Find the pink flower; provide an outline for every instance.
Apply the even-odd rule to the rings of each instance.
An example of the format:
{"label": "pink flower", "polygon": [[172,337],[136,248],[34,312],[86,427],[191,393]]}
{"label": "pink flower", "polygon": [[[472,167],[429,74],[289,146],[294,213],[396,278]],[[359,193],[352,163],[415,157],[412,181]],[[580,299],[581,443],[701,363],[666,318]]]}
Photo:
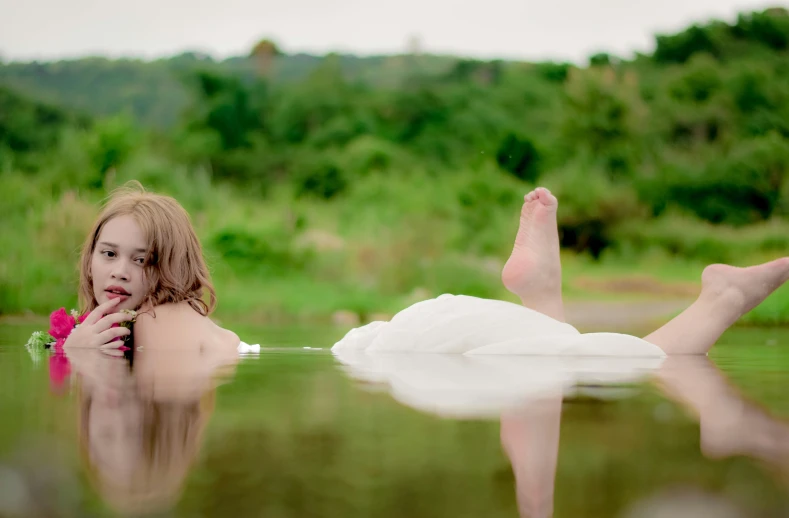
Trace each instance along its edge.
{"label": "pink flower", "polygon": [[61,308],[50,315],[50,327],[49,334],[56,339],[63,339],[67,338],[76,325],[75,319],[66,312],[64,308]]}
{"label": "pink flower", "polygon": [[58,338],[55,343],[53,349],[56,353],[63,353],[63,346],[66,340],[65,338]]}
{"label": "pink flower", "polygon": [[49,366],[50,386],[58,392],[61,392],[70,374],[70,363],[68,359],[62,351],[58,351],[49,358]]}

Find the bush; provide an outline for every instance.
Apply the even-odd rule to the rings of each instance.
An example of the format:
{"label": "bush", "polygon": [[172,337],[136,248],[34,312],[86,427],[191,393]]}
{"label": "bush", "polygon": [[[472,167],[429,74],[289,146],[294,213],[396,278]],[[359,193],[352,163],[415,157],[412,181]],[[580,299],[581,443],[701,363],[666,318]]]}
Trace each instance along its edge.
{"label": "bush", "polygon": [[594,156],[613,176],[626,177],[634,173],[635,165],[641,161],[641,143],[645,128],[647,112],[638,90],[635,77],[627,75],[619,75],[611,68],[594,68],[589,70],[573,72],[568,81],[562,119],[560,124],[562,149],[570,156]]}
{"label": "bush", "polygon": [[518,137],[518,136],[510,132],[500,144],[496,157],[496,160],[500,167],[514,175],[517,178],[532,183],[536,182],[539,177],[539,155],[535,146],[530,140]]}
{"label": "bush", "polygon": [[310,250],[299,249],[294,243],[293,233],[277,229],[271,229],[252,231],[244,228],[230,227],[218,231],[210,238],[210,244],[223,260],[239,271],[250,273],[275,274],[304,270],[310,262],[312,255]]}
{"label": "bush", "polygon": [[503,182],[495,176],[504,176],[494,170],[480,173],[457,190],[457,197],[459,212],[459,225],[457,235],[454,240],[454,248],[466,253],[473,252],[484,255],[498,256],[504,248],[511,246],[511,240],[514,235],[504,231],[510,228],[514,231],[517,227],[518,216],[526,188],[519,188],[515,185]]}
{"label": "bush", "polygon": [[561,201],[561,209],[558,214],[558,222],[562,247],[582,253],[588,253],[595,258],[599,258],[603,251],[614,243],[612,229],[621,222],[635,219],[642,220],[647,210],[639,201],[636,191],[629,185],[612,181],[593,166],[576,163],[546,176],[546,183]]}
{"label": "bush", "polygon": [[692,102],[697,103],[709,100],[723,85],[720,68],[715,61],[706,55],[699,55],[690,60],[681,73],[668,84],[669,95],[681,102]]}
{"label": "bush", "polygon": [[44,182],[32,184],[25,178],[13,173],[3,172],[1,178],[4,186],[13,189],[14,197],[4,197],[0,205],[0,212],[5,223],[0,230],[0,246],[3,250],[0,261],[0,313],[20,313],[31,311],[46,315],[58,307],[76,307],[78,272],[76,267],[81,245],[96,212],[96,207],[72,191],[61,194],[53,192]]}
{"label": "bush", "polygon": [[664,167],[660,176],[640,182],[641,197],[652,205],[654,214],[659,214],[668,206],[680,207],[709,222],[742,225],[768,219],[778,207],[782,187],[789,172],[789,142],[775,134],[739,142],[726,156],[710,162],[701,174],[684,165],[672,165]]}
{"label": "bush", "polygon": [[774,50],[781,51],[789,48],[789,13],[784,9],[779,8],[768,10],[762,13],[757,12],[739,16],[737,24],[732,29],[732,33],[737,37],[761,43]]}
{"label": "bush", "polygon": [[656,49],[653,58],[657,63],[684,63],[697,53],[707,53],[717,57],[720,53],[720,46],[710,27],[703,27],[695,25],[684,31],[676,35],[666,36],[656,36]]}
{"label": "bush", "polygon": [[144,153],[139,153],[130,159],[112,175],[106,178],[108,190],[132,180],[137,180],[148,190],[173,196],[190,211],[203,211],[217,195],[218,187],[212,185],[207,171],[198,167],[190,168],[170,161],[159,155]]}
{"label": "bush", "polygon": [[[98,122],[86,136],[85,144],[94,170],[102,177],[112,168],[116,168],[124,163],[140,144],[140,137],[131,120],[124,117],[116,117]],[[102,183],[90,186],[96,188],[102,187]]]}
{"label": "bush", "polygon": [[33,101],[5,87],[0,87],[0,145],[18,153],[41,151],[51,148],[56,144],[60,131],[75,124],[83,126],[87,125],[87,119],[75,117],[63,109]]}
{"label": "bush", "polygon": [[546,62],[544,63],[538,63],[536,66],[538,73],[545,79],[551,82],[558,83],[564,83],[568,77],[570,71],[573,65],[566,63],[560,63]]}
{"label": "bush", "polygon": [[709,263],[721,262],[732,263],[747,257],[756,259],[771,258],[777,254],[784,254],[789,247],[789,224],[777,221],[735,228],[721,226],[699,221],[677,211],[669,211],[659,218],[647,225],[637,221],[622,221],[612,232],[612,237],[616,240],[618,248],[642,255],[652,249],[664,250],[672,255]]}
{"label": "bush", "polygon": [[309,161],[298,166],[295,173],[296,196],[314,196],[325,200],[329,200],[344,192],[348,188],[348,183],[343,173],[337,165],[327,160],[317,159],[319,160]]}
{"label": "bush", "polygon": [[372,172],[384,171],[394,168],[401,170],[409,170],[413,165],[413,160],[407,150],[395,144],[374,136],[366,135],[354,139],[344,148],[340,159],[345,169],[353,176],[363,176]]}
{"label": "bush", "polygon": [[589,58],[589,65],[593,67],[602,66],[609,66],[613,64],[617,60],[607,53],[596,53]]}

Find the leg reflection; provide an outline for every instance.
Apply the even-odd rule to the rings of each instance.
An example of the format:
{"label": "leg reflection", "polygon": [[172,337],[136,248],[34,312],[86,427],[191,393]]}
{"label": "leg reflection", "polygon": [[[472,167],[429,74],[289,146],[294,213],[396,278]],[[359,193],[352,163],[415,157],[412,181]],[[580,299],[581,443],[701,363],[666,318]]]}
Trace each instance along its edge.
{"label": "leg reflection", "polygon": [[562,394],[558,393],[547,398],[501,416],[501,439],[503,447],[511,462],[516,484],[516,496],[520,517],[543,518],[552,516],[555,481],[559,447]]}
{"label": "leg reflection", "polygon": [[704,454],[712,458],[722,458],[735,455],[746,455],[780,468],[789,455],[789,424],[770,415],[763,409],[742,397],[713,363],[705,356],[689,357],[668,357],[656,377],[657,384],[668,397],[677,401],[694,413],[700,423],[701,447]]}

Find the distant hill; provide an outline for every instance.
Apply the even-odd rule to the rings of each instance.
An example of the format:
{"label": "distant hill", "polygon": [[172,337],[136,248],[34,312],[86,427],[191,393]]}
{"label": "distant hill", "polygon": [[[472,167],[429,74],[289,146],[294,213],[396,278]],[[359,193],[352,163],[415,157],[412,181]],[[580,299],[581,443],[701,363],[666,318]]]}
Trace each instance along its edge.
{"label": "distant hill", "polygon": [[[196,53],[185,53],[169,58],[152,61],[95,57],[63,61],[0,64],[0,84],[22,92],[27,96],[95,116],[104,116],[121,112],[128,112],[143,125],[162,128],[172,125],[189,100],[187,82],[197,69],[217,69],[251,79],[256,74],[254,61],[246,57],[236,57],[221,61]],[[458,58],[438,56],[384,56],[362,57],[338,54],[337,58],[344,75],[351,81],[361,81],[379,86],[396,86],[411,72],[439,74],[449,70]],[[271,71],[271,79],[277,83],[299,82],[315,70],[326,57],[301,54],[278,56]]]}
{"label": "distant hill", "polygon": [[85,117],[78,117],[58,107],[31,100],[10,89],[0,86],[0,144],[22,153],[42,150],[52,146],[56,141],[61,130],[68,126],[88,126],[89,120]]}
{"label": "distant hill", "polygon": [[[256,75],[256,61],[249,57],[238,57],[217,61],[203,54],[188,52],[173,57],[151,61],[94,57],[54,62],[0,63],[0,85],[22,92],[27,96],[93,116],[103,116],[126,111],[144,126],[163,128],[172,126],[190,99],[188,81],[198,69],[214,68],[223,73],[250,79]],[[676,34],[656,36],[656,50],[652,56],[639,56],[632,65],[640,74],[655,75],[661,68],[683,65],[701,52],[721,62],[772,60],[789,62],[789,14],[784,8],[774,8],[759,12],[741,14],[734,24],[717,21],[692,26]],[[349,81],[358,81],[381,87],[399,87],[412,76],[440,76],[451,72],[463,59],[458,57],[423,55],[400,55],[361,57],[350,55],[332,55]],[[277,55],[267,75],[277,85],[303,80],[328,57],[303,54]],[[614,56],[598,54],[589,58],[592,65],[620,63]],[[566,76],[566,65],[558,64],[553,70],[561,77]],[[546,64],[546,73],[550,73],[552,65]]]}

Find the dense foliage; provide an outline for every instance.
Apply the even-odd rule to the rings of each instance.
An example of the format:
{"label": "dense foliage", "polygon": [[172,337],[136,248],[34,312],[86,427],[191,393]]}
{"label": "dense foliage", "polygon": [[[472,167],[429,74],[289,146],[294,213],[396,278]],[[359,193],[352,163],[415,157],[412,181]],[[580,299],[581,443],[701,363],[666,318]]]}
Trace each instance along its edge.
{"label": "dense foliage", "polygon": [[[76,193],[80,214],[115,184],[134,178],[155,189],[175,194],[196,214],[216,215],[203,229],[208,246],[221,260],[274,274],[312,269],[309,275],[337,279],[337,260],[316,259],[314,230],[344,241],[342,265],[357,267],[345,280],[358,285],[364,275],[391,275],[384,264],[359,266],[357,255],[373,243],[400,251],[400,264],[440,256],[456,266],[439,268],[458,274],[475,261],[506,254],[521,197],[534,184],[545,184],[561,198],[560,225],[564,247],[596,257],[609,253],[642,255],[652,251],[703,261],[730,260],[787,249],[789,238],[783,221],[789,210],[789,13],[781,8],[741,15],[734,24],[713,21],[673,35],[658,35],[654,53],[626,61],[603,53],[591,57],[589,65],[481,61],[421,55],[375,57],[283,55],[272,42],[263,41],[247,56],[218,62],[205,55],[187,54],[152,62],[95,58],[63,62],[0,64],[0,167],[6,186],[19,186],[19,196],[2,202],[2,212],[35,235],[24,192],[34,201],[43,192],[53,195],[44,205],[61,206],[66,192]],[[416,269],[377,282],[374,293],[399,294],[420,286],[492,294],[462,275],[440,282],[441,273]],[[2,286],[0,312],[25,308],[13,287]],[[245,216],[221,207],[222,203],[249,207]],[[4,279],[16,278],[11,258],[1,273]],[[21,245],[10,244],[11,256],[23,256]],[[10,232],[1,241],[12,243],[18,235]],[[262,218],[250,224],[250,213]]]}

